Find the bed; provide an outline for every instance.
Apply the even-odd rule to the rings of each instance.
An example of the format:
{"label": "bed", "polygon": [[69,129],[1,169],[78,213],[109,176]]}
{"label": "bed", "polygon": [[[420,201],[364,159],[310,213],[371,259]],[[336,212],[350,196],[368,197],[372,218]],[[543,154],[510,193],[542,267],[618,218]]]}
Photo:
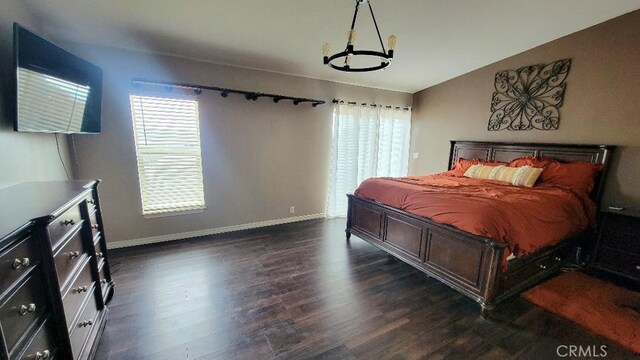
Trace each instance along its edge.
{"label": "bed", "polygon": [[[483,236],[435,221],[439,217],[426,217],[374,200],[369,196],[348,194],[348,209],[346,235],[348,240],[352,233],[478,302],[481,307],[481,315],[486,318],[497,304],[553,275],[565,264],[576,259],[579,250],[592,234],[591,230],[569,231],[570,235],[548,244],[529,241],[537,245],[528,248],[520,256],[507,260],[514,245],[488,236]],[[449,171],[453,168],[460,158],[507,162],[517,158],[531,156],[551,158],[563,162],[579,161],[602,165],[603,169],[595,179],[593,190],[589,195],[595,206],[599,205],[609,162],[614,147],[603,145],[577,145],[451,141]],[[417,179],[406,179],[402,185],[408,188],[419,185],[411,183]],[[535,223],[528,222],[525,227],[534,228]],[[393,204],[393,200],[384,202]],[[548,217],[540,221],[548,221]]]}

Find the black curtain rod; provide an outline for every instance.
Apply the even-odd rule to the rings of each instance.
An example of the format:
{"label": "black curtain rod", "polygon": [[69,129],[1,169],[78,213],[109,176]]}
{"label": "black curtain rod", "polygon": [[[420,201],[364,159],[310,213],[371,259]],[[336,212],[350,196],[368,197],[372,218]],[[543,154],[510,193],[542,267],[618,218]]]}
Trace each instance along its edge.
{"label": "black curtain rod", "polygon": [[291,100],[295,106],[301,103],[308,102],[314,107],[325,104],[324,100],[295,97],[283,95],[255,92],[210,86],[194,84],[162,81],[157,81],[135,78],[131,80],[133,86],[139,86],[144,84],[151,85],[158,85],[168,87],[175,87],[192,89],[196,95],[200,95],[203,90],[215,91],[220,92],[221,96],[226,98],[229,94],[240,94],[245,96],[245,99],[255,101],[261,97],[267,97],[272,98],[273,102],[277,103],[282,100]]}
{"label": "black curtain rod", "polygon": [[[385,106],[383,105],[379,105],[374,103],[370,104],[365,103],[361,103],[359,104],[363,106],[367,106],[376,107],[381,106],[385,108],[390,109],[394,108],[397,110],[401,109],[405,110],[409,110],[411,108],[407,107],[391,106],[389,105]],[[354,101],[346,101],[337,99],[333,99],[332,102],[334,104],[345,104],[345,103],[349,105],[358,105],[358,103]]]}

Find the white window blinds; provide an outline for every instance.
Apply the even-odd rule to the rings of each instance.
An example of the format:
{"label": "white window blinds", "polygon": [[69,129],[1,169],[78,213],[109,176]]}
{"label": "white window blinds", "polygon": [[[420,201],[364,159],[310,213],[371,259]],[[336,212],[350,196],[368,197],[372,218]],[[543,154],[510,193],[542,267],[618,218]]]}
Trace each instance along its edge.
{"label": "white window blinds", "polygon": [[130,95],[142,205],[143,215],[202,209],[205,207],[204,199],[199,126],[198,101],[194,98],[175,98],[152,96]]}
{"label": "white window blinds", "polygon": [[370,177],[393,177],[406,176],[408,172],[409,149],[411,122],[411,109],[389,109],[385,107],[378,107],[341,104],[334,107],[332,155],[330,167],[330,175],[326,215],[330,217],[341,217],[346,216],[347,208],[347,193],[352,193],[362,181]]}

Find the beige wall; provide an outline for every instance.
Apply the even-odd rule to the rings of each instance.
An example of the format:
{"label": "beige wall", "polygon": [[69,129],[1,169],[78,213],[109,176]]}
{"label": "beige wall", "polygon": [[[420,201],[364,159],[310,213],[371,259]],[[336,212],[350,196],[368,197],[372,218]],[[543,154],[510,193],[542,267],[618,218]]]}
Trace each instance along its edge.
{"label": "beige wall", "polygon": [[[13,124],[14,120],[8,108],[15,107],[10,79],[14,76],[13,59],[13,22],[17,22],[35,31],[41,31],[39,24],[24,9],[20,0],[3,0],[0,12],[0,188],[4,188],[14,184],[27,181],[54,180],[65,180],[66,176],[57,152],[55,140],[53,134],[18,133],[13,131]],[[68,151],[67,135],[59,135],[61,154],[71,172],[73,168]]]}
{"label": "beige wall", "polygon": [[[438,172],[446,170],[449,153],[449,140],[473,140],[529,142],[603,144],[619,145],[605,192],[604,205],[620,205],[640,211],[640,10],[562,38],[424,90],[414,94],[414,107],[411,142],[411,152],[418,152],[420,157],[410,161],[410,174],[421,174]],[[495,73],[501,70],[512,69],[534,64],[548,63],[563,58],[572,58],[572,66],[568,77],[564,104],[561,109],[560,128],[555,131],[510,131],[490,132],[486,130],[490,112],[490,105]]]}
{"label": "beige wall", "polygon": [[[148,219],[142,217],[129,103],[130,82],[133,77],[192,83],[329,100],[335,97],[388,104],[411,105],[412,94],[378,90],[280,74],[224,66],[172,57],[125,51],[78,44],[68,45],[76,53],[104,69],[102,134],[76,137],[81,178],[101,178],[102,207],[109,242],[136,239],[202,230],[324,212],[331,141],[332,105],[328,104],[314,108],[307,104],[295,106],[288,102],[274,103],[268,98],[252,102],[237,94],[224,99],[216,92],[203,92],[199,99],[201,136],[206,208],[204,213]],[[295,215],[289,215],[289,206],[295,206]]]}

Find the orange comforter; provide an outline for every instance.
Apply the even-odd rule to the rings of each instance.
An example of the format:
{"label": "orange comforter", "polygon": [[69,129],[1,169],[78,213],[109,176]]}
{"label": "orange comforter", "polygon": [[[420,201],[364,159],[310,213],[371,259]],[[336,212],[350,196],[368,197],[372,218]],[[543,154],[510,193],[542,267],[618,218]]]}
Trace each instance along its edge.
{"label": "orange comforter", "polygon": [[588,195],[565,188],[550,186],[538,186],[531,188],[518,187],[502,182],[451,176],[447,173],[433,175],[398,178],[371,178],[363,181],[355,192],[357,196],[374,200],[393,207],[421,216],[429,218],[439,223],[448,224],[470,233],[494,239],[507,243],[510,250],[515,256],[520,256],[534,251],[547,245],[552,245],[569,236],[586,229],[595,223],[595,205]]}

